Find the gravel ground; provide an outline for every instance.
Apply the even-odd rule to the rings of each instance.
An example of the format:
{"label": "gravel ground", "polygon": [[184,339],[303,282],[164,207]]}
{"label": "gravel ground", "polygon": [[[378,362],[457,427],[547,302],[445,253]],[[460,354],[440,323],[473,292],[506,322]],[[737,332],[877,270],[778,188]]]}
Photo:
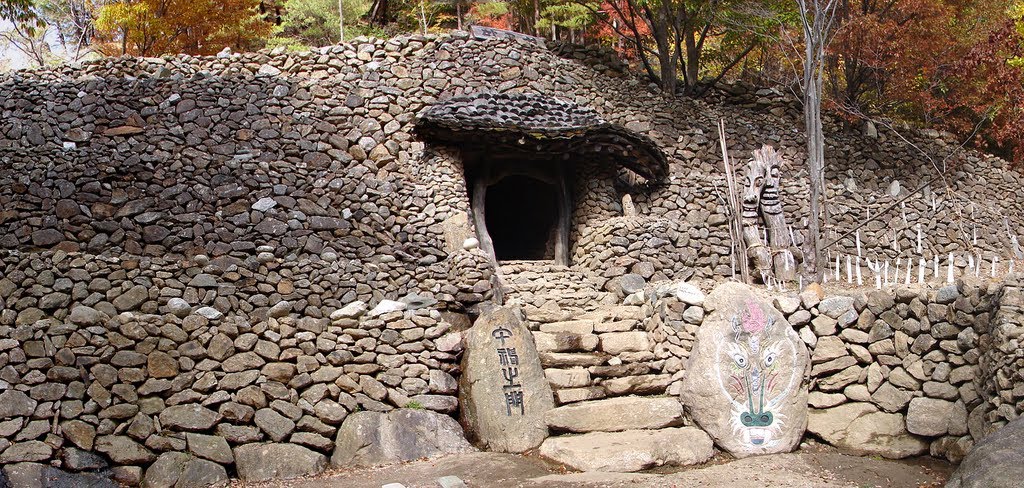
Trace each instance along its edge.
{"label": "gravel ground", "polygon": [[849,455],[821,446],[806,446],[795,453],[763,456],[737,460],[720,456],[705,464],[680,470],[660,469],[641,474],[576,473],[532,455],[517,455],[479,452],[379,467],[330,471],[315,477],[268,483],[231,483],[234,488],[378,488],[389,483],[400,483],[407,488],[436,488],[440,486],[437,480],[444,476],[458,476],[469,487],[564,488],[673,487],[731,487],[735,486],[893,488],[942,487],[954,467],[945,462],[928,457],[899,461]]}

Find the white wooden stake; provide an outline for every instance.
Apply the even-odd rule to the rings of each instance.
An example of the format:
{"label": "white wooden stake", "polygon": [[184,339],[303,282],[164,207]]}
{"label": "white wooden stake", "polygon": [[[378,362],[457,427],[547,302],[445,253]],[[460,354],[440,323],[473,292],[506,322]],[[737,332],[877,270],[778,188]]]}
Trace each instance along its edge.
{"label": "white wooden stake", "polygon": [[979,254],[978,254],[976,262],[975,271],[975,277],[979,277],[980,275],[980,270],[982,263],[981,255]]}
{"label": "white wooden stake", "polygon": [[954,256],[952,252],[950,252],[948,258],[947,278],[946,280],[949,284],[953,283],[954,279]]}
{"label": "white wooden stake", "polygon": [[849,284],[853,282],[852,269],[851,260],[851,256],[847,255],[846,258],[846,271],[848,285]]}
{"label": "white wooden stake", "polygon": [[840,281],[840,255],[838,254],[836,255],[835,266],[835,281],[838,282]]}
{"label": "white wooden stake", "polygon": [[922,237],[921,226],[919,223],[916,225],[917,235],[917,245],[916,250],[918,254],[922,254]]}
{"label": "white wooden stake", "polygon": [[884,282],[885,286],[889,286],[890,282],[889,281],[889,268],[890,264],[888,260],[884,263],[883,272]]}
{"label": "white wooden stake", "polygon": [[995,278],[997,273],[998,258],[999,257],[994,255],[992,259],[991,276],[993,278]]}
{"label": "white wooden stake", "polygon": [[919,266],[918,283],[923,285],[924,281],[926,265],[926,262],[924,258],[919,258]]}
{"label": "white wooden stake", "polygon": [[934,257],[934,274],[933,278],[935,279],[939,279],[939,258],[937,254]]}
{"label": "white wooden stake", "polygon": [[912,272],[913,266],[913,259],[910,257],[908,257],[907,262],[907,270],[904,283],[906,285],[910,285],[911,281]]}

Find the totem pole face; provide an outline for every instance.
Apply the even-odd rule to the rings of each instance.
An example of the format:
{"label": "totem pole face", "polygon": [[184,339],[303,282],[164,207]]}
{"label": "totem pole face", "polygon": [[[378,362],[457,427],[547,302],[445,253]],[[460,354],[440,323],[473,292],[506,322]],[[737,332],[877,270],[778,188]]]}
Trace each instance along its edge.
{"label": "totem pole face", "polygon": [[783,210],[779,197],[780,191],[780,175],[779,158],[772,158],[765,169],[765,174],[764,183],[760,195],[760,201],[762,210],[766,213],[771,214],[780,214]]}
{"label": "totem pole face", "polygon": [[757,303],[748,301],[745,310],[732,318],[732,333],[719,342],[716,367],[720,386],[724,394],[731,400],[732,410],[731,414],[733,430],[740,442],[754,448],[772,448],[777,442],[786,418],[777,408],[794,390],[800,382],[800,374],[792,368],[797,360],[797,352],[792,341],[785,336],[785,327],[776,327],[775,321],[763,311]]}
{"label": "totem pole face", "polygon": [[765,185],[767,167],[760,161],[751,159],[748,163],[743,182],[744,188],[741,205],[742,207],[742,217],[748,219],[757,219],[759,215],[759,209],[763,195],[763,190]]}

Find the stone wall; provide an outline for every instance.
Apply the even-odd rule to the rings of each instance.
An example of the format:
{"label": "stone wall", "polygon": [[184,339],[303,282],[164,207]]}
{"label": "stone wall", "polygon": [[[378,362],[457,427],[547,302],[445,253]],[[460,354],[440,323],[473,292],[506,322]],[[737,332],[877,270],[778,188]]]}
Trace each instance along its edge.
{"label": "stone wall", "polygon": [[[215,257],[272,245],[277,256],[316,254],[323,245],[344,258],[375,262],[377,257],[391,256],[410,268],[446,257],[442,223],[468,208],[458,154],[425,145],[411,132],[415,114],[439,99],[483,90],[528,91],[567,99],[596,110],[607,119],[652,137],[669,157],[672,173],[667,182],[644,188],[615,184],[605,176],[593,180],[602,195],[592,198],[582,192],[576,225],[621,212],[620,195],[632,192],[639,214],[692,223],[703,229],[694,272],[699,276],[723,276],[721,247],[729,238],[726,224],[708,218],[722,215],[720,153],[714,127],[719,119],[727,119],[729,144],[739,162],[762,143],[775,144],[787,160],[783,202],[799,234],[804,217],[807,193],[799,112],[791,99],[774,90],[755,91],[739,86],[705,100],[668,99],[616,64],[564,46],[551,51],[511,41],[477,41],[451,36],[365,40],[306,53],[264,52],[215,57],[112,58],[85,65],[15,73],[1,80],[0,156],[12,171],[0,177],[4,248],[52,247],[149,255],[200,253]],[[916,244],[916,224],[922,225],[926,256],[971,251],[1011,258],[1020,220],[1019,177],[1005,161],[952,147],[942,135],[909,131],[899,135],[886,128],[850,132],[830,119],[828,157],[829,240],[888,207],[946,169],[941,178],[864,228],[863,245],[872,255],[906,255]],[[850,252],[855,241],[842,238],[833,251]],[[411,268],[409,281],[399,293],[418,288]]]}
{"label": "stone wall", "polygon": [[338,261],[326,269],[271,257],[224,267],[200,254],[183,263],[147,257],[133,260],[58,251],[32,254],[1,269],[0,300],[6,302],[0,334],[0,460],[3,464],[58,459],[58,465],[73,471],[106,467],[106,461],[89,453],[104,453],[118,478],[129,483],[137,482],[143,469],[163,454],[182,452],[217,463],[222,474],[235,474],[232,448],[263,442],[289,442],[329,456],[338,427],[349,413],[360,410],[385,411],[410,405],[446,413],[456,412],[457,341],[446,335],[453,327],[427,297],[411,295],[401,302],[382,301],[370,311],[363,301],[349,301],[345,307],[334,307],[346,291],[336,285]]}
{"label": "stone wall", "polygon": [[[622,291],[623,278],[709,280],[731,275],[728,229],[717,194],[724,187],[714,126],[722,117],[728,121],[730,147],[739,161],[764,142],[776,144],[787,158],[786,210],[799,229],[806,199],[798,110],[777,91],[737,92],[704,100],[670,99],[610,60],[562,45],[550,50],[511,41],[476,41],[458,35],[368,40],[302,53],[275,51],[214,57],[110,58],[88,64],[19,72],[0,79],[0,213],[0,462],[51,461],[70,469],[91,469],[108,461],[86,455],[103,452],[125,482],[137,481],[143,469],[165,453],[192,452],[215,476],[237,469],[228,447],[261,441],[288,442],[325,454],[341,419],[355,409],[385,410],[410,404],[450,413],[455,407],[450,375],[457,375],[458,329],[467,325],[463,311],[492,296],[493,269],[480,251],[462,243],[472,232],[459,152],[419,141],[412,130],[416,114],[441,98],[486,90],[537,92],[593,108],[607,119],[652,137],[669,157],[672,173],[667,181],[637,188],[616,174],[581,168],[575,223],[573,276],[595,275],[594,284]],[[903,192],[935,176],[932,162],[955,167],[924,196],[911,198],[865,230],[864,245],[880,253],[893,229],[904,252],[914,244],[914,224],[922,223],[928,248],[942,254],[965,247],[964,231],[979,227],[976,250],[1013,257],[1010,236],[1021,232],[1020,177],[1001,160],[951,148],[943,138],[911,132],[909,146],[887,129],[864,137],[829,122],[829,205],[833,229],[846,229],[895,202],[890,181],[900,174]],[[894,314],[920,328],[861,344],[875,322],[838,337],[855,363],[835,372],[819,362],[818,401],[879,403],[871,398],[902,368],[914,381],[898,385],[904,394],[950,401],[991,424],[1016,412],[1015,315],[998,315],[993,331],[967,326],[960,314],[981,317],[995,292],[967,291],[951,303],[921,297],[929,327],[911,310],[914,300],[894,299]],[[681,305],[665,295],[629,319],[629,327],[591,345],[620,363],[596,365],[583,390],[619,394],[673,392],[702,310],[696,304]],[[581,309],[607,303],[587,282],[572,279],[568,300]],[[957,369],[976,363],[992,372],[970,397]],[[949,351],[959,341],[929,331],[976,330],[978,349]],[[622,217],[621,197],[630,193],[642,218]],[[965,434],[933,435],[944,453]],[[946,307],[953,320],[931,320],[932,307]],[[918,352],[909,350],[925,334],[937,341]],[[800,305],[810,320],[821,320],[813,306]],[[850,251],[854,241],[844,238],[838,247]],[[970,311],[948,308],[966,300]]]}
{"label": "stone wall", "polygon": [[[917,286],[871,291],[857,290],[823,293],[815,286],[799,294],[769,294],[775,307],[784,315],[811,351],[809,434],[845,450],[894,458],[928,454],[958,462],[977,441],[1024,412],[1024,360],[1018,339],[1023,329],[1020,313],[1021,286],[1019,274],[1004,282],[960,281],[956,284],[935,288]],[[528,308],[527,312],[548,378],[559,404],[630,395],[679,395],[684,374],[704,374],[685,370],[698,331],[708,313],[701,288],[685,282],[661,282],[627,296],[624,303],[573,316],[552,308]]]}
{"label": "stone wall", "polygon": [[[1020,276],[1015,275],[1005,282],[963,281],[939,288],[917,287],[824,294],[812,288],[799,294],[776,295],[774,302],[811,351],[809,433],[839,447],[852,451],[898,458],[929,453],[958,463],[977,440],[1024,413],[1024,391],[1020,386],[1024,370],[1019,338],[1022,331],[1019,301],[1021,296]],[[669,292],[663,285],[662,292],[647,296],[656,300],[643,306],[645,329],[651,332],[652,351],[671,350],[686,363],[696,332],[707,312],[693,293]],[[680,385],[674,381],[665,391],[677,395]]]}

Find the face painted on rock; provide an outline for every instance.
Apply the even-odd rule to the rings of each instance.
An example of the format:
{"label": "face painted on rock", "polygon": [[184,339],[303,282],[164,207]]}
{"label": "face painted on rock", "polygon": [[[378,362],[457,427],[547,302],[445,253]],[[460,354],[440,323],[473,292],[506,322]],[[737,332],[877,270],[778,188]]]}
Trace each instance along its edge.
{"label": "face painted on rock", "polygon": [[761,161],[755,160],[750,160],[743,178],[743,192],[741,205],[742,209],[742,217],[749,219],[757,219],[766,178],[766,173],[767,169]]}
{"label": "face painted on rock", "polygon": [[797,353],[792,341],[786,336],[784,327],[777,327],[773,318],[764,312],[758,303],[747,302],[745,309],[732,318],[732,333],[719,342],[717,372],[722,392],[730,399],[733,430],[741,442],[754,448],[768,448],[775,445],[785,419],[777,407],[794,391],[799,379],[799,373],[793,369]]}
{"label": "face painted on rock", "polygon": [[765,177],[763,186],[761,190],[760,197],[761,208],[765,213],[772,214],[777,214],[783,211],[779,196],[780,190],[780,170],[778,158],[772,158],[765,169]]}

